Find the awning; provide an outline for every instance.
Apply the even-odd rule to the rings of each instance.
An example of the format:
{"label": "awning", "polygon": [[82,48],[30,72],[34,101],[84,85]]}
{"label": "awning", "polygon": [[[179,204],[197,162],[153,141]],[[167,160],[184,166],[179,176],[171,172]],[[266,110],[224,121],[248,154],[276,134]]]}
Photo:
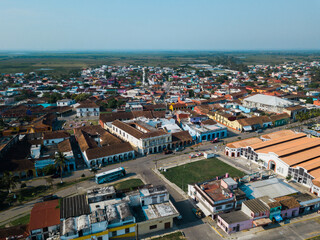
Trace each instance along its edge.
{"label": "awning", "polygon": [[274,217],[277,222],[279,222],[283,220],[281,216],[279,215],[275,215]]}
{"label": "awning", "polygon": [[199,201],[196,205],[199,207],[206,217],[207,216],[212,215],[212,213],[200,202]]}
{"label": "awning", "polygon": [[245,126],[243,127],[244,131],[251,131],[252,129],[252,127],[250,126]]}
{"label": "awning", "polygon": [[269,218],[263,218],[259,219],[255,220],[254,219],[253,224],[258,227],[259,226],[263,226],[268,224],[272,222]]}

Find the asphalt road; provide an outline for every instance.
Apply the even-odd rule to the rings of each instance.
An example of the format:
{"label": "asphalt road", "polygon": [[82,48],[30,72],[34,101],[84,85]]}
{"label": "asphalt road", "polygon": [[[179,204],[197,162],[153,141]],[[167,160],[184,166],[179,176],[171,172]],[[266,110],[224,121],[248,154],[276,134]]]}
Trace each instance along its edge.
{"label": "asphalt road", "polygon": [[[184,153],[192,151],[188,148],[177,154],[169,156],[168,155],[156,154],[150,155],[133,160],[107,166],[100,170],[99,172],[105,171],[120,166],[125,167],[128,173],[139,174],[148,183],[155,185],[165,185],[167,188],[171,196],[171,200],[183,217],[182,220],[176,221],[177,227],[183,231],[188,239],[222,239],[211,227],[211,226],[201,220],[197,219],[191,210],[193,206],[191,201],[187,199],[160,178],[152,170],[155,166],[155,161],[161,161],[162,163],[169,162],[180,156],[188,156]],[[297,127],[302,123],[296,123],[288,125],[290,126],[267,129],[262,133],[258,134],[254,132],[238,134],[232,130],[232,137],[227,138],[221,143],[217,143],[213,144],[207,141],[196,148],[200,151],[212,149],[216,147],[221,150],[223,149],[223,143],[229,143],[238,140],[239,135],[243,139],[257,136],[276,131],[290,127]],[[30,211],[35,202],[39,201],[39,199],[23,205],[4,211],[0,213],[0,223],[4,223],[6,219],[11,219],[19,215]],[[64,197],[79,192],[79,189],[85,190],[87,188],[95,185],[95,183],[87,181],[57,192],[57,196]],[[88,176],[88,170],[81,170],[76,172],[71,176],[65,178],[64,181],[71,181],[79,177],[83,172]],[[33,180],[30,185],[37,185],[44,184],[45,180]],[[226,161],[230,161],[232,164],[232,159],[223,158]],[[234,161],[233,164],[238,165]]]}

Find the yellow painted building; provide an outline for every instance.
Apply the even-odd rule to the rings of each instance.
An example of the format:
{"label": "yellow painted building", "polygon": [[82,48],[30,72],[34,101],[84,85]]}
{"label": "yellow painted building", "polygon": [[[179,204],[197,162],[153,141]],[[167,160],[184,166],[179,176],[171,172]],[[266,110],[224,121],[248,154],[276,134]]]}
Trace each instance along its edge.
{"label": "yellow painted building", "polygon": [[[136,223],[132,223],[134,224],[125,225],[108,229],[105,231],[76,238],[74,239],[79,240],[102,240],[117,239],[122,238],[135,237],[135,235]],[[130,230],[125,230],[128,229]]]}

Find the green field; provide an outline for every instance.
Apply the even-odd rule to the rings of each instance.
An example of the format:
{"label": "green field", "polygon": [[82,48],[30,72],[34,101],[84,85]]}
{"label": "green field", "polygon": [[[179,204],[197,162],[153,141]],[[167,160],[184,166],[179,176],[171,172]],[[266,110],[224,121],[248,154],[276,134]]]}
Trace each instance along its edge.
{"label": "green field", "polygon": [[116,190],[133,189],[140,186],[144,185],[144,184],[141,179],[128,179],[130,180],[126,180],[115,184],[114,186]]}
{"label": "green field", "polygon": [[229,176],[234,177],[241,177],[245,175],[244,173],[237,169],[215,158],[210,158],[212,159],[207,159],[199,161],[168,169],[166,172],[163,172],[164,176],[170,181],[174,183],[178,186],[185,191],[187,191],[187,185],[193,183],[200,182],[212,179],[217,176],[221,176],[225,174],[225,173],[229,173]]}
{"label": "green field", "polygon": [[[15,226],[28,224],[30,219],[30,214],[27,214],[27,215],[20,217],[14,220],[9,222],[8,224],[10,227]],[[6,224],[5,225],[1,225],[0,228],[4,228]]]}
{"label": "green field", "polygon": [[298,51],[294,52],[286,51],[261,51],[233,52],[211,51],[162,51],[158,52],[154,51],[134,52],[115,52],[111,51],[109,52],[43,52],[26,52],[22,53],[6,52],[0,52],[0,73],[37,72],[41,71],[54,76],[59,76],[73,72],[77,72],[84,68],[91,67],[95,67],[103,65],[133,65],[178,67],[182,65],[198,63],[204,63],[214,65],[222,64],[228,66],[232,62],[247,64],[277,64],[286,62],[301,61],[320,61],[320,51]]}
{"label": "green field", "polygon": [[151,239],[154,240],[182,240],[186,239],[181,232],[174,232],[176,233],[169,234],[161,237],[153,238]]}

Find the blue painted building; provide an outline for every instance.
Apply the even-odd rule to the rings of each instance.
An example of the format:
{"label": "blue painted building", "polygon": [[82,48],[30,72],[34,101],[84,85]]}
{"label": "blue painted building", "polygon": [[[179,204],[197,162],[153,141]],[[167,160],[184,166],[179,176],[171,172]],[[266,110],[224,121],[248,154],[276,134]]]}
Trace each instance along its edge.
{"label": "blue painted building", "polygon": [[182,128],[187,131],[188,131],[191,136],[192,136],[193,140],[197,142],[208,141],[214,140],[216,138],[220,139],[223,138],[227,137],[227,127],[224,126],[220,124],[206,125],[199,125],[188,123],[186,123],[182,122]]}

